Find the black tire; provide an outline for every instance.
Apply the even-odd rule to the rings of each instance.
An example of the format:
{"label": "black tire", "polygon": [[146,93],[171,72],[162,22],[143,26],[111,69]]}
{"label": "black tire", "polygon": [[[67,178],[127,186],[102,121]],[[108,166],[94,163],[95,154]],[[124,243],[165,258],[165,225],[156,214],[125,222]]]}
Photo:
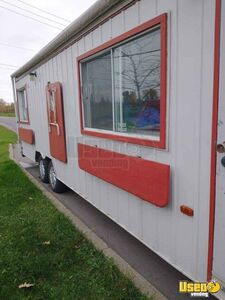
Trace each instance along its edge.
{"label": "black tire", "polygon": [[48,168],[49,161],[48,160],[44,159],[40,156],[38,160],[39,168],[39,176],[42,182],[47,183],[49,183],[49,179]]}
{"label": "black tire", "polygon": [[64,184],[58,179],[57,179],[53,164],[52,163],[51,161],[48,166],[48,170],[49,180],[50,185],[52,190],[57,193],[62,193],[66,191],[67,190],[67,186]]}

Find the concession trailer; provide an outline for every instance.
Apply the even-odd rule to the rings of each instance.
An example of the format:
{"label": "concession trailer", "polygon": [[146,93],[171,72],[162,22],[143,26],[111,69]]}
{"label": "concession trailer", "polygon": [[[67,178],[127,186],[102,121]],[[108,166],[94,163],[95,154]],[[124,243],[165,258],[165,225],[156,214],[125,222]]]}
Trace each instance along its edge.
{"label": "concession trailer", "polygon": [[17,107],[19,141],[23,155],[39,163],[40,179],[49,183],[55,192],[62,192],[69,187],[117,223],[165,260],[193,280],[200,281],[217,279],[225,289],[225,61],[225,0],[99,0],[29,61],[12,75],[13,90]]}

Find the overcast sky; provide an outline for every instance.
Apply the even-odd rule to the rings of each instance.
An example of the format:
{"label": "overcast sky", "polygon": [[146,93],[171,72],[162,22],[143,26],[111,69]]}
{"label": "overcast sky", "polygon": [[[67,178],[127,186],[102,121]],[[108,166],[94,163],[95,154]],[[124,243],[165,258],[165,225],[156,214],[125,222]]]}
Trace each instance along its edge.
{"label": "overcast sky", "polygon": [[[0,98],[2,98],[8,102],[13,102],[13,98],[10,75],[32,57],[44,46],[56,36],[65,26],[60,24],[70,24],[65,20],[73,21],[97,0],[0,0]],[[64,19],[57,18],[52,15],[44,13],[43,10],[62,18]],[[33,6],[37,7],[42,10],[36,10]],[[48,20],[48,19],[55,20],[52,22]],[[43,23],[51,24],[51,26],[44,24]],[[41,21],[39,22],[32,19],[34,19]],[[20,6],[23,10],[19,9]],[[39,17],[44,16],[45,18]],[[27,12],[29,11],[34,13]]]}

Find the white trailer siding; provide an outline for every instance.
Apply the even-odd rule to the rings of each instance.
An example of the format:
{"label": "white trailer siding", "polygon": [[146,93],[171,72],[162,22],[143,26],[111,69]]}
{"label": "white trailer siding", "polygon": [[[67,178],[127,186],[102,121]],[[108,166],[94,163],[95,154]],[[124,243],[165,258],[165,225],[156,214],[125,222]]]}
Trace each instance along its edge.
{"label": "white trailer siding", "polygon": [[[47,115],[46,96],[45,88],[48,82],[61,82],[63,89],[65,125],[68,160],[66,164],[53,159],[58,178],[119,224],[171,264],[184,273],[194,279],[206,281],[207,267],[210,168],[211,118],[213,91],[215,1],[209,0],[140,0],[104,23],[36,69],[37,77],[35,81],[30,81],[28,75],[16,82],[16,89],[26,84],[27,88],[30,121],[30,125],[23,126],[34,130],[36,143],[33,147],[22,142],[24,154],[34,159],[35,149],[50,158]],[[88,51],[152,18],[166,12],[168,16],[167,117],[167,149],[163,150],[93,137],[80,135],[80,123],[77,66],[76,58]],[[159,208],[132,195],[79,169],[77,158],[77,140],[89,145],[97,145],[101,148],[133,156],[140,156],[145,159],[167,164],[171,166],[171,198],[168,207]],[[183,203],[194,209],[194,217],[188,217],[180,213],[180,207]]]}

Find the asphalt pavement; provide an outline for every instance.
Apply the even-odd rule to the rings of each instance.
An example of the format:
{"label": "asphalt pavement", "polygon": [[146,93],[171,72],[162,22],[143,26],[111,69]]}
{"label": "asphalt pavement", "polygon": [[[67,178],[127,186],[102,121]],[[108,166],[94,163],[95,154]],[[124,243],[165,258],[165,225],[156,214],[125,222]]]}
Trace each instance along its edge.
{"label": "asphalt pavement", "polygon": [[17,122],[15,117],[4,117],[0,116],[0,125],[3,125],[8,128],[14,131],[15,133],[17,130]]}

